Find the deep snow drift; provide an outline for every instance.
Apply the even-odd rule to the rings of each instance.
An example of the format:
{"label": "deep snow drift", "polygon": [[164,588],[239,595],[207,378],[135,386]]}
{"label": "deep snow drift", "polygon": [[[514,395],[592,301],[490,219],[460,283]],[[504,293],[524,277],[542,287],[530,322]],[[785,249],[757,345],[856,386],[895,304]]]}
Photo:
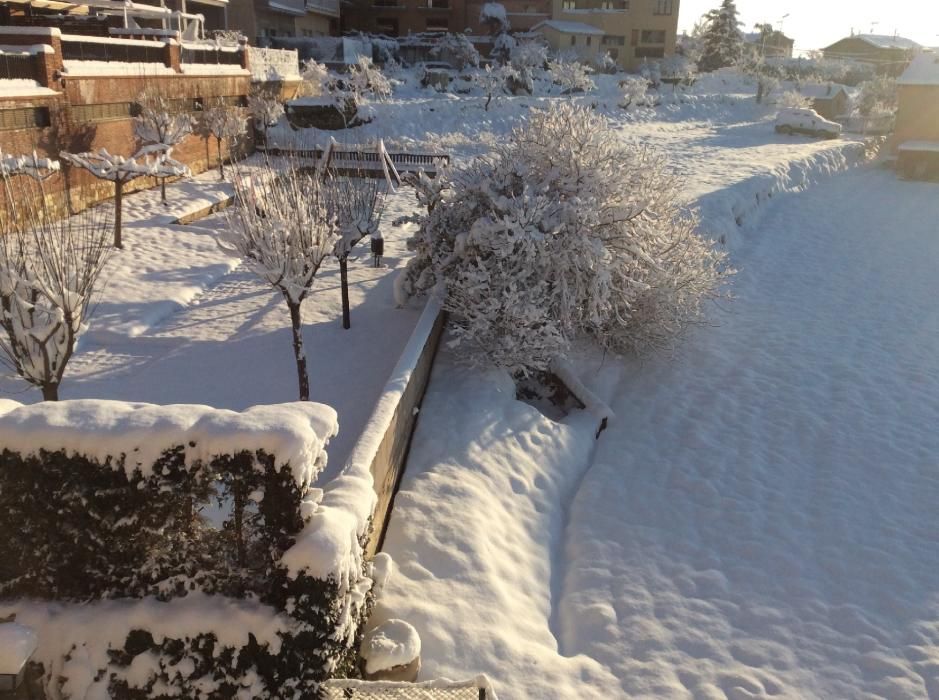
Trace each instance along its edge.
{"label": "deep snow drift", "polygon": [[502,698],[723,697],[847,698],[852,697],[922,698],[939,693],[939,443],[939,369],[938,258],[939,186],[900,182],[890,173],[863,168],[767,205],[762,218],[746,225],[733,261],[740,268],[732,306],[715,317],[719,325],[695,330],[676,357],[645,362],[587,357],[580,365],[582,379],[611,406],[617,417],[596,443],[582,413],[556,424],[514,399],[506,378],[455,367],[446,355],[435,370],[386,542],[398,568],[388,583],[380,614],[409,620],[422,634],[423,677],[482,671],[491,675]]}

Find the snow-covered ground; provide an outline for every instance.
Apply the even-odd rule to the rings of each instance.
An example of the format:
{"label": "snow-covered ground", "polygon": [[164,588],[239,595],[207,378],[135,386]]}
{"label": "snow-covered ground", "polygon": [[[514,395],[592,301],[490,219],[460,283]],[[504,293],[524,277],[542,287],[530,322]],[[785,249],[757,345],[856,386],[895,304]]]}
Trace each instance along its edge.
{"label": "snow-covered ground", "polygon": [[507,377],[460,368],[445,354],[435,369],[384,548],[398,562],[379,613],[411,621],[422,635],[423,678],[484,672],[494,679],[501,698],[751,698],[925,698],[939,693],[939,482],[939,311],[938,186],[897,181],[891,173],[866,168],[829,179],[805,193],[775,200],[748,224],[734,253],[736,301],[715,317],[718,325],[696,329],[676,357],[645,361],[583,357],[582,379],[611,405],[616,417],[597,442],[588,415],[575,413],[558,425],[514,397]]}

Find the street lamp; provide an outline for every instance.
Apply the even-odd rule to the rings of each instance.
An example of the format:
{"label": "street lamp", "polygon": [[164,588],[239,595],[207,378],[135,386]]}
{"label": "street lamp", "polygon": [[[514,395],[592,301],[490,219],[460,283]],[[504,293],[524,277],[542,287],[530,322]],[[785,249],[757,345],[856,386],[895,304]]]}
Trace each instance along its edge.
{"label": "street lamp", "polygon": [[17,691],[22,687],[26,672],[27,663],[35,651],[38,644],[36,633],[32,628],[13,622],[0,623],[0,698],[12,698],[18,695]]}

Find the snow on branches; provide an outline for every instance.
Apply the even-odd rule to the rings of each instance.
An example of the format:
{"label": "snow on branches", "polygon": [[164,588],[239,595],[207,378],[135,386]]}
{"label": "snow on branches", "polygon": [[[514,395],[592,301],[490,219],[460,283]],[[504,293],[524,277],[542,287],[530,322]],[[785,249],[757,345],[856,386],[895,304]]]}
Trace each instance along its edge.
{"label": "snow on branches", "polygon": [[350,66],[348,74],[351,88],[354,94],[358,97],[372,96],[379,101],[383,101],[390,97],[392,93],[391,83],[369,57],[360,55],[356,63]]}
{"label": "snow on branches", "polygon": [[[137,98],[139,112],[134,121],[134,133],[144,144],[160,147],[168,157],[172,154],[172,149],[192,133],[193,121],[191,115],[178,109],[172,101],[155,88],[147,88]],[[165,178],[161,178],[161,202],[166,204]]]}
{"label": "snow on branches", "polygon": [[504,65],[494,68],[490,65],[486,65],[485,69],[474,76],[474,81],[479,85],[486,97],[484,108],[487,112],[493,99],[493,98],[506,92],[508,80],[520,79],[518,72],[510,65]]}
{"label": "snow on branches", "polygon": [[480,59],[480,54],[466,36],[462,34],[448,34],[442,37],[430,53],[441,60],[449,61],[459,70],[463,70],[468,67],[475,67],[479,65]]}
{"label": "snow on branches", "polygon": [[548,61],[548,69],[552,81],[561,87],[562,94],[571,95],[577,92],[586,92],[595,89],[596,85],[589,75],[591,71],[590,67],[577,60],[558,56],[558,60]]}
{"label": "snow on branches", "polygon": [[669,171],[666,160],[654,151],[620,139],[601,115],[562,103],[535,114],[489,157],[478,159],[461,170],[439,172],[437,178],[412,178],[420,203],[428,209],[409,245],[417,253],[395,284],[399,302],[412,294],[441,293],[445,309],[450,310],[456,343],[472,361],[485,360],[520,374],[543,370],[565,355],[574,339],[586,335],[610,350],[643,352],[667,347],[681,331],[701,318],[703,300],[716,295],[726,274],[725,255],[695,233],[698,220],[682,206],[681,182]]}
{"label": "snow on branches", "polygon": [[293,334],[294,354],[298,372],[300,400],[309,400],[309,384],[302,338],[300,309],[303,301],[308,296],[323,260],[334,252],[337,232],[321,182],[295,164],[282,168],[269,164],[261,173],[253,176],[239,175],[234,178],[235,204],[229,215],[230,225],[220,234],[219,245],[225,250],[240,256],[259,277],[280,292],[288,306]]}
{"label": "snow on branches", "polygon": [[216,138],[220,179],[224,179],[224,162],[222,152],[223,143],[227,142],[231,152],[235,140],[239,138],[244,134],[246,125],[244,117],[237,108],[227,104],[219,97],[205,104],[202,117],[203,132]]}
{"label": "snow on branches", "polygon": [[260,87],[253,87],[248,97],[248,112],[254,120],[256,126],[260,127],[264,134],[264,146],[268,147],[268,131],[271,126],[276,125],[278,121],[284,114],[284,107],[279,98],[277,87],[271,88],[262,83]]}
{"label": "snow on branches", "polygon": [[[77,216],[63,218],[57,216],[50,198],[65,198],[64,194],[48,192],[37,178],[34,182],[12,179],[6,168],[1,175],[7,199],[0,235],[0,362],[27,382],[41,390],[44,399],[55,400],[67,364],[73,353],[77,339],[93,309],[96,286],[109,254],[109,223],[100,208],[93,208]],[[60,211],[66,208],[62,201]]]}
{"label": "snow on branches", "polygon": [[60,170],[60,165],[58,161],[47,158],[39,158],[35,151],[29,156],[6,156],[0,150],[0,177],[6,178],[16,175],[27,175],[37,180],[46,180]]}
{"label": "snow on branches", "polygon": [[187,166],[169,157],[164,144],[154,144],[141,149],[134,156],[128,157],[110,153],[104,148],[96,152],[74,153],[61,152],[60,156],[72,165],[86,170],[97,178],[115,182],[114,248],[122,248],[122,204],[124,184],[140,177],[164,178],[191,175]]}

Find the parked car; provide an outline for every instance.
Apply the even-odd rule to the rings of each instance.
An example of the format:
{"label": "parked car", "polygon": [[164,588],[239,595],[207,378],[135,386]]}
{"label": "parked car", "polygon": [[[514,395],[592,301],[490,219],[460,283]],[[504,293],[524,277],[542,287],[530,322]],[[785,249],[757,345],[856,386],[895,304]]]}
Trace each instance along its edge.
{"label": "parked car", "polygon": [[838,138],[842,132],[842,126],[837,123],[827,120],[812,109],[785,109],[780,111],[776,119],[775,126],[776,133],[789,134],[798,133],[812,136],[830,138]]}

